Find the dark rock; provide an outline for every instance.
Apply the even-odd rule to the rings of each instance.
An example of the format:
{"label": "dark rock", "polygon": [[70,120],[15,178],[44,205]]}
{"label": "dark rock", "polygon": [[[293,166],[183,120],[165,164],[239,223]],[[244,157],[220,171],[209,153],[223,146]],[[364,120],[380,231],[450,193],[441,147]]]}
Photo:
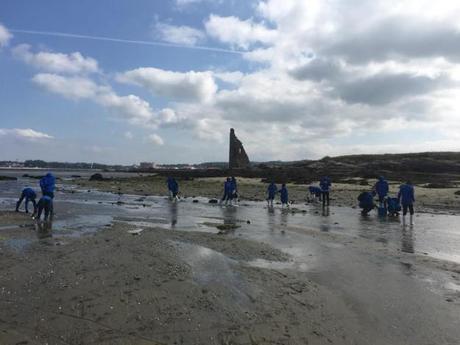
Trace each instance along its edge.
{"label": "dark rock", "polygon": [[196,200],[196,199],[191,202],[196,203],[200,202],[198,201],[200,200]]}
{"label": "dark rock", "polygon": [[81,178],[81,176],[79,175],[71,175],[71,178]]}
{"label": "dark rock", "polygon": [[0,181],[10,181],[17,180],[17,178],[16,177],[4,176],[0,176]]}
{"label": "dark rock", "polygon": [[230,169],[239,168],[247,168],[249,165],[249,159],[244,149],[242,142],[236,137],[235,132],[231,127],[230,132],[229,167]]}
{"label": "dark rock", "polygon": [[104,179],[103,175],[99,173],[96,173],[90,176],[89,181],[103,181]]}
{"label": "dark rock", "polygon": [[218,200],[216,199],[210,199],[208,202],[208,203],[213,204],[217,204],[218,202]]}

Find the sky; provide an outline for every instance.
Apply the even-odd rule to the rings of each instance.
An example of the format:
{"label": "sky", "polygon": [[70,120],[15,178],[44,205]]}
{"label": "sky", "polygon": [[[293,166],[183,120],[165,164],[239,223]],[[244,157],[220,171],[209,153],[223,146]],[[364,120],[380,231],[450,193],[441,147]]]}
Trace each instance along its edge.
{"label": "sky", "polygon": [[447,0],[218,0],[73,0],[1,0],[0,8],[0,160],[42,159],[47,161],[90,162],[130,164],[146,161],[162,163],[192,163],[228,160],[228,130],[233,127],[252,161],[317,159],[329,155],[460,150],[460,2]]}

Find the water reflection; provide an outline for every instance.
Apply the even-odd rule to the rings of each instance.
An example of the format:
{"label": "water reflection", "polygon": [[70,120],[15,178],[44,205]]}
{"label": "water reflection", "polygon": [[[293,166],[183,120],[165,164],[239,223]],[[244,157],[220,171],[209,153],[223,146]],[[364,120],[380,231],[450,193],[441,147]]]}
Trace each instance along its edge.
{"label": "water reflection", "polygon": [[173,230],[176,226],[178,219],[178,206],[177,202],[173,201],[171,201],[169,207],[169,211],[171,222],[171,227]]}
{"label": "water reflection", "polygon": [[52,236],[52,219],[43,222],[38,220],[35,222],[35,226],[36,234],[38,239],[42,239],[51,238]]}
{"label": "water reflection", "polygon": [[414,237],[413,228],[411,227],[403,227],[401,237],[401,250],[406,253],[414,253]]}

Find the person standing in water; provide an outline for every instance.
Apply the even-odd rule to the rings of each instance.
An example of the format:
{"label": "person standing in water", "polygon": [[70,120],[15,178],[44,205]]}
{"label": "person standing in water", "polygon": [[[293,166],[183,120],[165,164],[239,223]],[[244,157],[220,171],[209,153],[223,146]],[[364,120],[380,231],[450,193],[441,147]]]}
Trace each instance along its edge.
{"label": "person standing in water", "polygon": [[36,195],[35,191],[31,188],[27,187],[22,190],[20,198],[17,202],[15,211],[19,213],[19,208],[23,200],[25,199],[25,212],[28,213],[28,207],[29,201],[33,203],[34,210],[33,214],[35,214],[37,205],[35,199],[36,199]]}
{"label": "person standing in water", "polygon": [[167,181],[167,185],[169,193],[171,200],[177,200],[177,198],[179,190],[179,186],[177,182],[174,178],[170,177],[168,177]]}
{"label": "person standing in water", "polygon": [[289,208],[288,197],[288,191],[285,183],[283,183],[281,189],[279,190],[282,207],[284,207],[285,204],[287,208],[288,206]]}
{"label": "person standing in water", "polygon": [[273,207],[273,202],[275,198],[275,196],[278,190],[276,184],[273,182],[271,182],[267,189],[267,195],[268,193],[267,202],[269,207]]}
{"label": "person standing in water", "polygon": [[229,200],[231,204],[231,200],[233,189],[233,185],[230,177],[227,177],[226,181],[224,183],[224,194],[221,200],[221,203],[225,201],[225,204],[228,204]]}
{"label": "person standing in water", "polygon": [[389,190],[389,186],[387,181],[385,180],[383,176],[380,176],[374,186],[374,189],[378,197],[379,203],[379,207],[383,207],[384,206],[384,202]]}
{"label": "person standing in water", "polygon": [[54,198],[55,184],[56,179],[54,175],[50,172],[48,172],[45,176],[41,178],[39,183],[41,188],[42,194],[48,196],[52,199]]}
{"label": "person standing in water", "polygon": [[234,200],[236,205],[238,202],[238,194],[237,183],[236,178],[232,176],[231,179],[231,189],[232,187],[231,196],[231,200]]}
{"label": "person standing in water", "polygon": [[414,209],[413,205],[415,201],[415,195],[414,188],[411,182],[412,181],[407,181],[405,184],[401,185],[399,190],[398,197],[403,209],[403,225],[405,225],[406,224],[405,217],[407,213],[409,209],[410,217],[410,225],[414,225],[413,218],[414,213]]}
{"label": "person standing in water", "polygon": [[325,207],[327,202],[327,206],[331,205],[330,204],[330,195],[331,179],[327,176],[325,176],[321,178],[320,183],[321,193],[322,199],[322,203],[323,207]]}

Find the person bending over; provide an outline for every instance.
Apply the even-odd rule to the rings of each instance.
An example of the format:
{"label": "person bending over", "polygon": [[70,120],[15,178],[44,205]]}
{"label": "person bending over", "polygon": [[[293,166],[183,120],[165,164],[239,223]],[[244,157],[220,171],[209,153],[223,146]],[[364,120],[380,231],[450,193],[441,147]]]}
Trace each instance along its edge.
{"label": "person bending over", "polygon": [[29,201],[33,203],[34,210],[33,214],[35,214],[36,210],[36,203],[35,198],[36,200],[36,195],[35,191],[31,188],[27,187],[22,190],[21,195],[19,199],[16,204],[16,207],[15,211],[19,213],[19,208],[23,200],[25,199],[25,212],[28,213],[28,205]]}

